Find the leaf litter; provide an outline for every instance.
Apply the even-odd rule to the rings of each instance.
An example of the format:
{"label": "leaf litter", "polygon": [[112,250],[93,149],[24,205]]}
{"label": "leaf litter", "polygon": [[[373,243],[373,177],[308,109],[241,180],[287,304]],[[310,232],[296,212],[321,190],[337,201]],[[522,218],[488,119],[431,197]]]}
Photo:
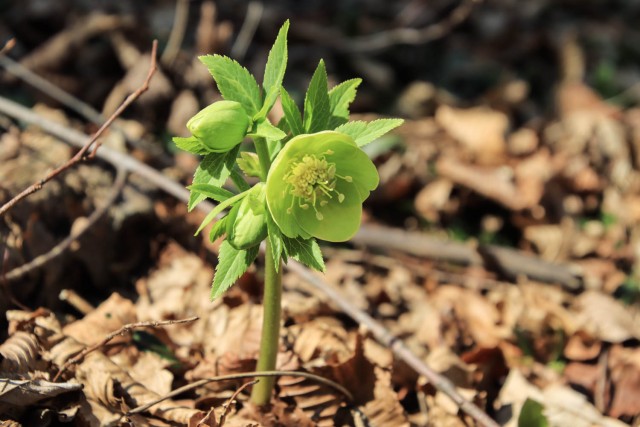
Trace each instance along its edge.
{"label": "leaf litter", "polygon": [[[535,95],[527,81],[514,80],[500,84],[471,107],[443,89],[416,79],[398,99],[398,110],[414,116],[376,156],[382,184],[367,206],[366,222],[463,242],[443,259],[396,248],[374,249],[357,245],[328,250],[326,281],[336,286],[357,308],[369,312],[434,370],[450,379],[465,398],[481,406],[502,425],[517,425],[521,409],[537,401],[549,425],[623,425],[636,423],[640,412],[640,364],[636,225],[640,217],[639,172],[640,113],[637,107],[614,106],[583,81],[564,77],[554,92],[556,113],[550,117],[527,104]],[[202,217],[150,190],[149,184],[133,177],[122,198],[76,247],[11,289],[19,301],[29,301],[34,311],[9,310],[8,298],[1,301],[8,323],[6,339],[0,346],[2,425],[27,425],[37,418],[81,425],[222,425],[252,425],[473,425],[457,405],[371,337],[369,332],[339,311],[331,300],[290,273],[285,276],[284,316],[278,369],[316,374],[342,384],[355,397],[352,402],[338,391],[308,378],[281,377],[270,412],[250,407],[246,389],[229,401],[247,379],[210,382],[131,416],[126,413],[199,379],[253,371],[258,351],[261,316],[261,267],[252,267],[226,295],[211,303],[208,298],[218,246],[190,237]],[[112,182],[104,165],[90,164],[72,171],[34,196],[1,224],[8,252],[6,271],[48,250],[97,206]],[[178,131],[202,100],[218,97],[190,61],[178,59],[176,69],[167,68],[133,120],[123,121],[124,134],[143,140],[152,134],[158,106],[173,100],[169,123]],[[12,123],[2,137],[2,200],[32,182],[34,176],[71,156],[69,147],[32,126],[21,130]],[[119,85],[111,78],[95,83],[106,111],[118,105],[127,86],[136,86],[145,55],[125,37],[128,21],[99,14],[83,25],[60,31],[58,43],[84,43],[96,34],[96,22],[124,68]],[[488,252],[496,242],[536,258],[570,267],[576,287],[530,275],[509,253]],[[197,315],[196,322],[138,329],[123,333],[67,368],[56,382],[54,378],[69,359],[129,323],[186,319]],[[195,162],[178,154],[174,163],[142,142],[132,153],[157,166],[171,164],[164,173],[186,182]],[[42,46],[24,59],[25,66],[68,83],[61,62],[68,54],[48,55]],[[231,36],[230,21],[200,22],[198,46],[224,46]],[[57,301],[58,291],[69,288],[88,297],[96,308],[86,315]],[[73,127],[81,126],[68,113],[39,104],[33,110]],[[360,111],[371,109],[375,89],[362,88],[368,94]],[[212,3],[203,2],[201,15],[211,15]],[[81,93],[80,78],[66,88]],[[475,21],[479,26],[490,12],[482,10]],[[508,272],[500,255],[512,262]],[[86,62],[98,56],[76,55]],[[466,30],[451,36],[463,40]],[[114,146],[125,142],[112,135]]]}

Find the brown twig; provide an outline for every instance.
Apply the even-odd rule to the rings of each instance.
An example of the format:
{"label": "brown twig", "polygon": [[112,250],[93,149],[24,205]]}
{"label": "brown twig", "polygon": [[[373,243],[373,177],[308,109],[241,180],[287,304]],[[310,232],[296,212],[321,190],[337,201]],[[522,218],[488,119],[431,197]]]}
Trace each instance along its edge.
{"label": "brown twig", "polygon": [[245,15],[245,19],[230,52],[231,57],[239,61],[243,59],[249,46],[251,41],[253,38],[263,14],[264,6],[261,1],[250,1],[247,6],[247,10]]}
{"label": "brown twig", "polygon": [[351,38],[346,38],[335,31],[311,24],[305,25],[302,29],[298,29],[297,32],[319,43],[327,44],[340,51],[361,53],[378,51],[402,44],[411,45],[424,44],[443,37],[467,19],[475,5],[479,4],[483,0],[462,0],[458,6],[441,21],[420,29],[412,28],[401,28],[380,32],[375,34]]}
{"label": "brown twig", "polygon": [[345,313],[360,324],[368,328],[376,339],[391,350],[398,357],[427,379],[434,387],[448,396],[457,404],[459,408],[479,423],[487,427],[498,427],[498,424],[476,405],[462,396],[456,389],[455,385],[447,378],[439,374],[430,368],[410,350],[402,341],[392,334],[383,326],[366,313],[350,303],[348,299],[340,294],[335,288],[298,262],[290,260],[287,265],[288,269],[298,275],[326,295]]}
{"label": "brown twig", "polygon": [[0,55],[4,55],[6,52],[10,51],[14,47],[16,43],[15,38],[10,38],[0,50]]}
{"label": "brown twig", "polygon": [[19,279],[35,269],[39,268],[51,261],[63,253],[71,244],[82,236],[91,226],[95,224],[116,201],[125,183],[128,172],[122,168],[118,168],[116,178],[113,184],[113,187],[104,204],[97,209],[89,216],[85,225],[80,229],[72,233],[52,248],[47,252],[35,258],[31,261],[6,273],[5,278],[8,281]]}
{"label": "brown twig", "polygon": [[164,66],[169,67],[173,64],[182,44],[188,23],[189,7],[190,0],[177,0],[176,5],[173,24],[167,44],[161,56],[160,61]]}
{"label": "brown twig", "polygon": [[282,377],[286,376],[293,377],[300,377],[312,380],[332,388],[341,393],[350,401],[354,400],[353,396],[350,391],[341,385],[324,377],[319,376],[308,372],[286,371],[263,371],[259,372],[253,372],[241,373],[217,376],[203,379],[197,381],[179,388],[171,392],[157,400],[135,408],[125,414],[127,416],[143,412],[160,402],[172,398],[181,394],[212,382],[224,381],[248,378],[263,377]]}
{"label": "brown twig", "polygon": [[223,426],[226,420],[227,415],[230,407],[235,398],[246,388],[251,385],[254,385],[260,381],[258,380],[254,380],[246,383],[240,386],[232,395],[223,406],[223,411],[221,415],[218,423],[219,427]]}
{"label": "brown twig", "polygon": [[71,366],[79,362],[83,359],[90,353],[104,346],[114,338],[121,335],[132,332],[131,330],[149,327],[161,327],[178,324],[194,322],[200,318],[196,316],[184,319],[161,321],[145,321],[128,324],[109,334],[101,341],[85,348],[75,356],[67,360],[53,379],[55,383],[63,373]]}
{"label": "brown twig", "polygon": [[98,139],[106,130],[116,118],[120,116],[125,109],[141,95],[148,90],[149,84],[152,77],[156,70],[156,62],[157,42],[155,39],[152,46],[151,64],[146,78],[142,85],[136,91],[129,95],[116,111],[112,114],[94,135],[85,144],[78,152],[75,156],[65,163],[47,174],[44,178],[29,187],[3,205],[0,209],[0,215],[4,214],[20,201],[26,197],[38,191],[49,181],[64,171],[78,163],[95,157],[97,150],[102,144]]}

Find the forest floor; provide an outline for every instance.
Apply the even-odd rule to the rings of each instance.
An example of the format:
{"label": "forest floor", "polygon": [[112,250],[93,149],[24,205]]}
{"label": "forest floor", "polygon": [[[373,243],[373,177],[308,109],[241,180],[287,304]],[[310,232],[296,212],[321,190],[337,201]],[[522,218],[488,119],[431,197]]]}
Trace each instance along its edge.
{"label": "forest floor", "polygon": [[[273,425],[470,426],[486,415],[501,426],[640,426],[640,59],[637,2],[573,2],[464,0],[320,3],[198,1],[115,2],[22,0],[0,4],[0,49],[11,37],[16,41],[0,55],[0,206],[69,160],[107,118],[141,85],[149,70],[152,39],[159,39],[158,68],[147,91],[120,116],[102,138],[95,158],[75,164],[0,216],[0,306],[7,315],[0,326],[0,426],[168,426]],[[206,213],[202,210],[187,211],[184,197],[198,159],[175,148],[170,137],[186,134],[185,122],[201,108],[221,97],[197,55],[214,52],[232,56],[259,76],[279,25],[291,18],[287,83],[298,102],[320,57],[325,59],[332,83],[359,76],[365,80],[351,111],[360,120],[389,116],[406,118],[403,127],[365,147],[379,169],[381,184],[366,203],[361,231],[347,244],[322,246],[328,271],[322,276],[294,263],[284,273],[283,320],[278,370],[316,376],[279,376],[272,405],[264,412],[247,401],[260,341],[263,266],[260,260],[221,298],[211,302],[209,296],[219,243],[192,236]]]}

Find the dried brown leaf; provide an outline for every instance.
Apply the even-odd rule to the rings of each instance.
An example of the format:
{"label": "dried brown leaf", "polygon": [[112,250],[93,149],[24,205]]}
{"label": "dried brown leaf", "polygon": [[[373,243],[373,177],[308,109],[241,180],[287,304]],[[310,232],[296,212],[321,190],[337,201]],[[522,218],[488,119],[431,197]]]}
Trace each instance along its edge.
{"label": "dried brown leaf", "polygon": [[4,343],[0,344],[0,357],[1,355],[0,370],[4,375],[11,374],[25,374],[35,367],[37,358],[39,354],[39,345],[36,337],[30,333],[19,331],[9,337]]}
{"label": "dried brown leaf", "polygon": [[619,343],[632,338],[640,339],[640,316],[638,311],[624,305],[610,296],[594,291],[587,291],[576,298],[574,305],[576,312],[576,322],[586,331],[595,338],[608,342],[615,343]]}

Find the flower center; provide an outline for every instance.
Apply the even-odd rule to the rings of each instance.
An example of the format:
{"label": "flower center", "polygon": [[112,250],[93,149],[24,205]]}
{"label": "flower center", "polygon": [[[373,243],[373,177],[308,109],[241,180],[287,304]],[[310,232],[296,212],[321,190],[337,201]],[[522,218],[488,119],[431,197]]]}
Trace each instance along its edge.
{"label": "flower center", "polygon": [[[284,179],[287,185],[286,191],[293,196],[292,206],[288,208],[287,213],[292,213],[293,205],[297,202],[298,206],[303,209],[308,209],[310,206],[315,210],[317,220],[323,220],[323,215],[317,210],[317,205],[324,206],[336,195],[339,203],[344,201],[345,196],[336,190],[336,179],[343,179],[348,182],[352,182],[352,177],[348,176],[341,176],[336,173],[335,163],[327,162],[324,155],[319,156],[313,155],[304,155],[300,160],[292,162],[289,172],[285,175]],[[329,151],[324,154],[333,154],[333,152]]]}

